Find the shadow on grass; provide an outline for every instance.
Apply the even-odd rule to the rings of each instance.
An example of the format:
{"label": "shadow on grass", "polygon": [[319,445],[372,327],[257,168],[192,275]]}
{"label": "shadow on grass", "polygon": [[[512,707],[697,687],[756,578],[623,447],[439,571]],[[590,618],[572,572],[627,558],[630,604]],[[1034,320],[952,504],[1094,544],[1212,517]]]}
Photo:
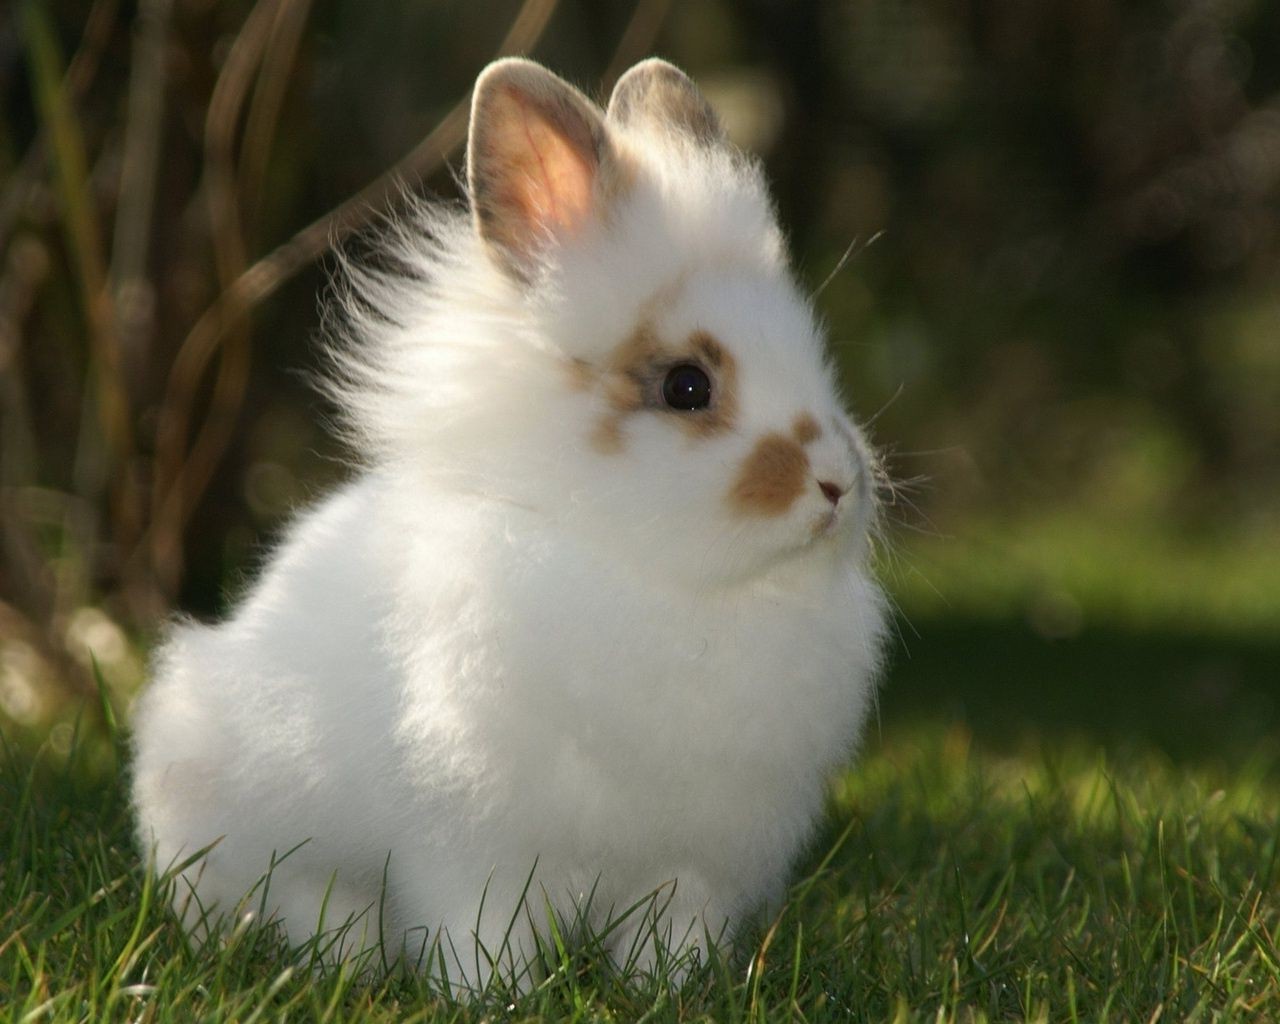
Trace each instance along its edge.
{"label": "shadow on grass", "polygon": [[1199,635],[1174,629],[1139,632],[1091,627],[1070,638],[1047,639],[1023,621],[956,617],[899,623],[900,634],[882,694],[879,725],[886,735],[926,719],[956,721],[966,726],[980,743],[994,750],[1009,750],[1040,738],[1083,737],[1111,749],[1150,743],[1179,763],[1215,760],[1238,764],[1280,740],[1280,631],[1270,636]]}

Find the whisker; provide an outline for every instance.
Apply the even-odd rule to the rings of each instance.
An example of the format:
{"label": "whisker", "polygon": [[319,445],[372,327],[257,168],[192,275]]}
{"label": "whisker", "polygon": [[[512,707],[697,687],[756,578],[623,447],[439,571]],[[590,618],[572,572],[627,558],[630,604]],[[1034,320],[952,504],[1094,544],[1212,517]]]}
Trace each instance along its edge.
{"label": "whisker", "polygon": [[965,445],[954,445],[932,449],[902,450],[889,446],[884,450],[891,453],[896,458],[912,458],[946,454],[960,453],[965,451]]}
{"label": "whisker", "polygon": [[896,529],[902,529],[907,530],[915,534],[933,539],[944,539],[945,535],[940,532],[934,526],[924,526],[904,520],[895,520],[893,524]]}
{"label": "whisker", "polygon": [[903,393],[905,389],[905,382],[900,382],[897,388],[891,396],[884,403],[879,410],[866,420],[863,424],[864,431],[873,426],[876,422],[897,400]]}
{"label": "whisker", "polygon": [[868,248],[884,235],[884,230],[874,233],[859,249],[860,238],[855,236],[834,268],[823,281],[811,294],[810,299],[816,299],[840,272],[855,254],[855,250],[860,253]]}
{"label": "whisker", "polygon": [[947,535],[942,532],[927,513],[914,501],[906,495],[894,493],[892,501],[883,502],[883,507],[887,510],[904,509],[914,514],[920,522],[912,523],[905,518],[895,517],[891,519],[894,525],[910,529],[923,535],[939,539],[944,539]]}
{"label": "whisker", "polygon": [[886,476],[883,480],[878,482],[888,489],[896,491],[905,491],[909,493],[917,493],[925,488],[925,485],[932,483],[932,478],[927,475],[917,475],[912,477],[901,478]]}

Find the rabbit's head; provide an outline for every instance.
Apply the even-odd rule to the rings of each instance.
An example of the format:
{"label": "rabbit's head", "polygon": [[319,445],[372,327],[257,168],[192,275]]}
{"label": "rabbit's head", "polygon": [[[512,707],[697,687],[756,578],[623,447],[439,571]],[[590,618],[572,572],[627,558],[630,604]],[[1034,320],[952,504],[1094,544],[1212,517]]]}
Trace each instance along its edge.
{"label": "rabbit's head", "polygon": [[749,578],[802,558],[830,565],[858,557],[874,510],[871,456],[839,400],[813,311],[794,283],[760,170],[726,141],[716,115],[690,79],[656,58],[635,66],[618,82],[605,112],[565,82],[528,60],[509,59],[492,64],[478,79],[473,102],[467,168],[471,205],[468,219],[425,213],[427,231],[402,227],[399,259],[410,271],[396,278],[356,272],[347,305],[359,332],[382,339],[358,359],[357,422],[387,456],[453,488],[512,503],[554,519],[632,569],[699,583]]}

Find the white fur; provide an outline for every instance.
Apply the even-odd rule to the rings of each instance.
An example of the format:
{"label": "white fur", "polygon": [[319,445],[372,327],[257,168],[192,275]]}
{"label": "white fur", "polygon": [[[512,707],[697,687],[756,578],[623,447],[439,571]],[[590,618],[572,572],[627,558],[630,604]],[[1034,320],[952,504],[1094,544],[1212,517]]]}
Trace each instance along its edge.
{"label": "white fur", "polygon": [[[811,312],[792,284],[759,170],[726,147],[698,146],[672,132],[610,129],[639,172],[617,210],[548,253],[535,284],[524,288],[491,260],[464,212],[428,208],[389,228],[392,272],[349,267],[336,388],[368,468],[348,486],[296,519],[264,573],[226,623],[175,627],[136,710],[135,798],[141,839],[162,869],[217,841],[209,856],[185,870],[177,895],[230,911],[280,854],[263,904],[297,941],[353,918],[365,941],[417,949],[426,934],[447,936],[446,973],[478,983],[489,973],[479,944],[495,954],[535,866],[530,897],[571,918],[588,892],[595,923],[664,886],[665,927],[689,944],[736,927],[752,910],[777,899],[822,810],[825,777],[849,756],[870,703],[882,636],[882,599],[863,566],[873,500],[866,451],[838,400]],[[720,340],[739,366],[740,419],[729,434],[695,440],[652,411],[627,418],[621,453],[604,454],[590,442],[605,399],[573,386],[570,363],[596,364],[647,316],[665,338],[702,328]],[[815,476],[853,485],[839,529],[814,535],[829,506],[815,484],[780,518],[743,519],[724,497],[743,459],[763,433],[786,430],[805,411],[825,428],[810,450]],[[528,923],[513,931],[514,955],[529,953]],[[623,958],[636,928],[614,932],[615,956]]]}

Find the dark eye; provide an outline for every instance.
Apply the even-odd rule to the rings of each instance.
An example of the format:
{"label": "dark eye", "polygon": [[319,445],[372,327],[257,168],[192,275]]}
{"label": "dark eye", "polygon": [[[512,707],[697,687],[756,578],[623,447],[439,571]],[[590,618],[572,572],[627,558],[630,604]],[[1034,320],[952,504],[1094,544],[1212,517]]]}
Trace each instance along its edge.
{"label": "dark eye", "polygon": [[696,365],[688,364],[680,364],[669,370],[664,380],[662,389],[663,399],[668,406],[676,410],[689,411],[705,408],[711,401],[711,382],[706,372]]}

